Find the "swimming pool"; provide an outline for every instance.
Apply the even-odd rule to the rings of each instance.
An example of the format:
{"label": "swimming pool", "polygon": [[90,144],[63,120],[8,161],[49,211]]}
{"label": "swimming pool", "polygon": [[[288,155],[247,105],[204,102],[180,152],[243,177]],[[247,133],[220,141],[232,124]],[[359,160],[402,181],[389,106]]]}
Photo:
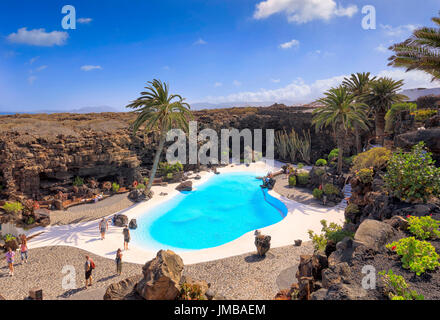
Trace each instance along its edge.
{"label": "swimming pool", "polygon": [[225,173],[214,176],[191,192],[182,192],[168,201],[148,211],[137,218],[138,229],[132,231],[132,242],[136,245],[153,249],[185,249],[192,250],[216,247],[234,240],[250,231],[263,228],[281,221],[287,214],[287,208],[281,201],[269,195],[266,190],[260,188],[261,180],[256,179],[256,174],[248,173]]}

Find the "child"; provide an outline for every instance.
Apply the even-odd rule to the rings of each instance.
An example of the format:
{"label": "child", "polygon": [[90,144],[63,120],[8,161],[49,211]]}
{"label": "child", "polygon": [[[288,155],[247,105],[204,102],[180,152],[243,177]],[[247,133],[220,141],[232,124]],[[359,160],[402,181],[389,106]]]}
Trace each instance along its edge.
{"label": "child", "polygon": [[13,264],[14,262],[15,252],[9,247],[7,252],[6,254],[6,258],[9,269],[9,276],[13,276],[14,274],[14,268]]}

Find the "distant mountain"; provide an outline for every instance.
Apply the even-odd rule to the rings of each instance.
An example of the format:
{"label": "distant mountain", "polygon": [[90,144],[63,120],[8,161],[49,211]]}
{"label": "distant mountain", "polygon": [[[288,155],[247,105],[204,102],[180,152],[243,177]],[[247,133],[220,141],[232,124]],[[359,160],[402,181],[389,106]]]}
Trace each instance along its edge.
{"label": "distant mountain", "polygon": [[431,95],[440,95],[440,88],[432,88],[428,89],[424,88],[417,88],[415,89],[411,89],[403,90],[401,93],[405,95],[409,98],[409,101],[416,101],[419,97]]}

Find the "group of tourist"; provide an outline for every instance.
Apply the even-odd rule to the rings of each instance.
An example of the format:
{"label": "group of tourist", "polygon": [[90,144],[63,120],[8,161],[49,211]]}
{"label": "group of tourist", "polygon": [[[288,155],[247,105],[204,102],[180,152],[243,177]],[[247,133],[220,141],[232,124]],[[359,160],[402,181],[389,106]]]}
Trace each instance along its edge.
{"label": "group of tourist", "polygon": [[[23,234],[19,236],[21,241],[19,248],[20,248],[21,261],[25,263],[29,262],[28,261],[28,254],[27,239],[26,235]],[[9,272],[9,276],[13,276],[14,274],[15,251],[9,246],[5,256],[6,256],[6,261],[8,266]]]}

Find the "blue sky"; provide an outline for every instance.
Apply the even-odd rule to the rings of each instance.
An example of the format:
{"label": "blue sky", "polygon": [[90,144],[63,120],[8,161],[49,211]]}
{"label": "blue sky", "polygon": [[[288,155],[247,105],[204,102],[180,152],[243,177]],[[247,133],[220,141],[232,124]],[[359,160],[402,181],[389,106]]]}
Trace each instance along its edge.
{"label": "blue sky", "polygon": [[[186,97],[189,102],[230,103],[284,102],[301,103],[318,98],[324,90],[338,84],[343,77],[353,72],[369,71],[375,74],[405,79],[407,88],[440,86],[429,81],[430,77],[420,73],[405,74],[402,70],[387,68],[387,59],[391,54],[386,49],[391,43],[406,39],[417,26],[432,25],[430,18],[436,15],[440,9],[438,0],[340,0],[172,0],[152,1],[148,0],[68,1],[2,0],[0,7],[0,111],[68,110],[86,107],[107,106],[120,110],[142,90],[146,81],[156,78],[169,82],[172,91]],[[64,30],[61,25],[63,5],[73,5],[76,10],[76,30]],[[362,8],[366,5],[374,5],[377,17],[375,30],[364,30],[361,25],[363,17]]]}

